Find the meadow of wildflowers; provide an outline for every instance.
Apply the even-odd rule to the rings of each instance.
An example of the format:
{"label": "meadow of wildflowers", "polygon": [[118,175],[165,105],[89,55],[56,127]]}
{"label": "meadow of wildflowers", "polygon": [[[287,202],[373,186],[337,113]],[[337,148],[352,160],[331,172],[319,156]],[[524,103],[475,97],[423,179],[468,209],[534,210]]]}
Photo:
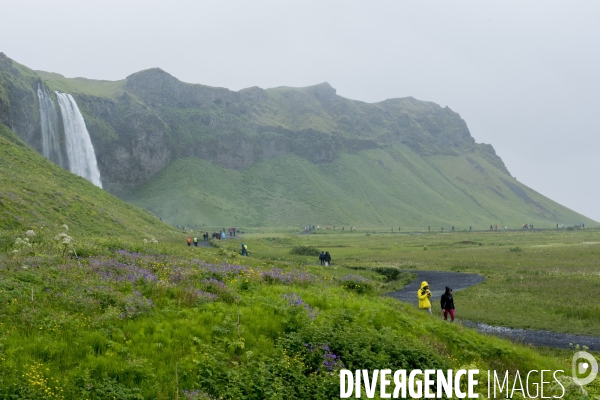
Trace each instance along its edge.
{"label": "meadow of wildflowers", "polygon": [[[392,300],[378,296],[375,282],[356,273],[337,278],[312,272],[291,263],[272,263],[248,259],[243,263],[212,248],[186,252],[147,242],[139,246],[118,245],[114,240],[102,248],[89,246],[84,257],[73,247],[63,248],[64,235],[59,237],[57,249],[45,253],[32,250],[27,245],[34,236],[26,233],[14,247],[19,252],[3,254],[0,272],[0,302],[3,306],[0,327],[0,398],[55,399],[262,399],[266,398],[325,399],[339,396],[339,369],[455,368],[467,362],[474,363],[484,371],[490,365],[514,365],[517,358],[520,367],[539,366],[540,356],[528,349],[517,349],[507,342],[480,336],[463,328],[444,325]],[[494,348],[494,352],[482,353],[481,348]],[[67,236],[68,229],[60,229]]]}

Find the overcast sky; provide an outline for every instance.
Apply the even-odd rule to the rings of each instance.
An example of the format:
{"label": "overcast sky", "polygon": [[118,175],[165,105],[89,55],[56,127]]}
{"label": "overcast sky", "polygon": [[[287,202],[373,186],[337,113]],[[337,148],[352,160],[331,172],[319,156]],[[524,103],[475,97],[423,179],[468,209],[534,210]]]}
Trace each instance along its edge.
{"label": "overcast sky", "polygon": [[160,67],[181,80],[237,90],[246,87],[306,86],[328,81],[341,96],[373,103],[389,98],[411,96],[450,107],[465,119],[476,142],[491,143],[516,178],[534,189],[576,211],[600,221],[600,139],[598,121],[600,82],[600,1],[451,1],[447,0],[333,1],[147,1],[120,0],[84,1],[53,1],[1,0],[0,52],[31,68],[61,73],[66,76],[116,80],[143,69]]}

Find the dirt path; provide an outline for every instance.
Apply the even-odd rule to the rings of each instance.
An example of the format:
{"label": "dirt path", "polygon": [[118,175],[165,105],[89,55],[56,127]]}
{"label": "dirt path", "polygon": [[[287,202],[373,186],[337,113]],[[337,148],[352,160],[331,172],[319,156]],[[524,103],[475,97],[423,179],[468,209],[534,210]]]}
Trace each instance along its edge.
{"label": "dirt path", "polygon": [[[594,351],[600,351],[600,337],[562,333],[538,330],[518,329],[489,325],[481,323],[457,319],[458,322],[468,327],[477,329],[481,333],[489,334],[509,339],[520,343],[568,349],[573,344],[585,345]],[[431,271],[408,271],[415,274],[417,278],[400,290],[385,295],[399,300],[417,305],[417,292],[422,281],[428,282],[433,295],[431,301],[432,307],[439,308],[439,299],[445,290],[445,286],[450,286],[454,292],[483,282],[485,278],[480,275],[451,272]]]}

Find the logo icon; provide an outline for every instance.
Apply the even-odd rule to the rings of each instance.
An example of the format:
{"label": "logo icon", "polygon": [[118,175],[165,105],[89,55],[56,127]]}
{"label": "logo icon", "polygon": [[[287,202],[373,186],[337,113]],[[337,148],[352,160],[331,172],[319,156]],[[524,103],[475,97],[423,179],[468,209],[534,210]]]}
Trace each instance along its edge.
{"label": "logo icon", "polygon": [[[591,382],[595,379],[598,374],[598,364],[595,358],[590,354],[584,351],[579,351],[574,354],[572,361],[572,376],[574,381],[580,385],[585,385]],[[584,377],[579,377],[588,374],[590,374]]]}

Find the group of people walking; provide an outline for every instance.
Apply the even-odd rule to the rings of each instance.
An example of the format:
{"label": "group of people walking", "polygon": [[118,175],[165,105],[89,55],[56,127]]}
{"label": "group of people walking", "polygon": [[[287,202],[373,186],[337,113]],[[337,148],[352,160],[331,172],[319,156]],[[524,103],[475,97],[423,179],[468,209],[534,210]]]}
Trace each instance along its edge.
{"label": "group of people walking", "polygon": [[[192,244],[197,247],[198,245],[199,240],[197,236],[193,236],[195,237],[187,237],[187,244],[188,246],[192,246]],[[213,232],[212,234],[212,238],[220,240],[225,238],[226,236],[224,231],[220,232]],[[204,242],[208,242],[211,235],[207,232],[204,232],[202,236]]]}
{"label": "group of people walking", "polygon": [[329,266],[331,262],[331,254],[330,256],[329,252],[324,252],[322,251],[319,256],[320,264],[322,265]]}
{"label": "group of people walking", "polygon": [[[450,287],[446,286],[445,292],[441,297],[440,301],[440,305],[444,315],[444,320],[447,320],[449,314],[451,318],[451,322],[453,322],[455,318],[455,308],[453,300],[452,291]],[[429,288],[429,284],[424,280],[421,284],[420,288],[417,292],[419,309],[426,311],[430,314],[432,313],[431,309],[431,305],[430,298],[433,296]]]}
{"label": "group of people walking", "polygon": [[[192,237],[188,237],[187,240],[187,245],[190,246],[193,244],[196,248],[198,245],[199,240],[198,237],[194,236],[192,239]],[[202,235],[204,243],[205,242],[208,242],[209,238],[209,236],[208,232],[206,232]]]}

